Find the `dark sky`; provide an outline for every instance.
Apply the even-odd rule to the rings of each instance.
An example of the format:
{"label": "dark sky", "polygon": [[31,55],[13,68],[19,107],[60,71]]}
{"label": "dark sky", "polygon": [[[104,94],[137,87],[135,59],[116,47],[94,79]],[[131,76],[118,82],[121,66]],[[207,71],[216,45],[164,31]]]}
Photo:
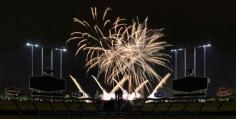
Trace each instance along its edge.
{"label": "dark sky", "polygon": [[[77,17],[85,19],[89,19],[90,11],[90,6],[95,6],[102,11],[107,7],[111,7],[113,15],[128,19],[136,18],[137,15],[142,19],[148,16],[149,18],[149,26],[152,28],[164,28],[165,39],[175,47],[184,47],[189,48],[189,55],[191,55],[191,47],[207,42],[211,42],[213,47],[207,50],[208,58],[207,60],[208,64],[208,75],[212,80],[212,90],[215,90],[219,86],[224,85],[228,87],[232,87],[230,82],[236,79],[236,64],[234,59],[236,58],[234,41],[236,38],[236,13],[235,15],[236,8],[234,4],[225,0],[220,2],[207,0],[199,1],[185,1],[148,0],[69,0],[65,1],[59,0],[6,0],[5,2],[1,0],[0,15],[0,31],[1,37],[0,52],[1,56],[0,61],[0,83],[1,87],[13,86],[25,87],[30,68],[30,50],[24,46],[25,42],[33,40],[39,42],[43,42],[59,44],[64,44],[69,37],[69,33],[78,29],[72,20],[73,17]],[[83,75],[81,72],[83,68],[81,62],[82,58],[75,59],[72,52],[70,52],[65,55],[65,69],[66,74],[70,72],[79,72]],[[199,49],[199,72],[201,72],[201,52]],[[191,65],[192,60],[187,63]],[[190,60],[192,56],[188,56]]]}

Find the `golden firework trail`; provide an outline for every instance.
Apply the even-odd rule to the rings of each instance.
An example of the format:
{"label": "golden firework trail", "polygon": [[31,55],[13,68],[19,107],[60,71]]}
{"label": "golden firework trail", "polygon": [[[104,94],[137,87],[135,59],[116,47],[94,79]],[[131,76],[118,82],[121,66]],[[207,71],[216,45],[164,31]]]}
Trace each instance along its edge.
{"label": "golden firework trail", "polygon": [[[71,75],[69,75],[69,76],[74,83],[78,89],[83,95],[84,96],[78,98],[85,99],[91,99],[91,97],[84,91],[75,78]],[[90,103],[92,102],[89,100],[85,100],[85,102]]]}
{"label": "golden firework trail", "polygon": [[166,77],[163,77],[163,78],[157,85],[152,92],[148,97],[149,98],[155,98],[154,94],[158,91],[157,90],[161,88],[162,86],[163,88],[163,86],[169,78],[171,75],[172,74],[168,73],[164,76]]}
{"label": "golden firework trail", "polygon": [[132,24],[128,24],[127,20],[122,18],[118,17],[114,19],[108,19],[111,18],[107,16],[111,10],[111,8],[107,8],[101,18],[97,11],[96,7],[91,8],[91,14],[94,22],[89,23],[85,21],[78,18],[74,18],[74,22],[78,23],[85,28],[84,31],[76,32],[71,33],[71,38],[66,41],[69,42],[72,40],[78,40],[78,45],[77,43],[78,48],[76,54],[77,55],[81,52],[87,52],[86,61],[87,72],[94,68],[98,68],[98,74],[97,79],[104,79],[105,83],[110,85],[114,84],[114,79],[118,81],[124,79],[124,77],[128,79],[131,87],[137,87],[144,82],[147,82],[144,84],[148,90],[147,84],[150,83],[145,80],[154,80],[161,81],[161,76],[157,72],[161,66],[170,69],[167,65],[169,61],[168,59],[170,56],[162,52],[166,47],[170,46],[167,42],[158,40],[163,36],[162,29],[149,29],[147,25],[147,17],[141,24],[138,18],[131,23]]}

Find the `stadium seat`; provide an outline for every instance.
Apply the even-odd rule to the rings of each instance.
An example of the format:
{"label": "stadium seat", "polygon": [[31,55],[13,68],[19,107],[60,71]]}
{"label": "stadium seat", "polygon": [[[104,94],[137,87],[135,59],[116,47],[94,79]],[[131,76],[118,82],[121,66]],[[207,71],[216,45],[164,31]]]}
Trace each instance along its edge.
{"label": "stadium seat", "polygon": [[49,102],[36,102],[38,103],[34,103],[38,111],[53,111],[53,109]]}
{"label": "stadium seat", "polygon": [[236,102],[223,102],[222,106],[219,108],[219,111],[226,112],[236,112]]}
{"label": "stadium seat", "polygon": [[207,102],[207,104],[206,102],[200,111],[205,112],[217,112],[218,110],[217,109],[220,104],[219,102]]}
{"label": "stadium seat", "polygon": [[154,103],[146,103],[148,104],[144,104],[142,108],[142,111],[147,112],[148,112],[152,111],[155,105]]}
{"label": "stadium seat", "polygon": [[168,111],[176,112],[177,111],[184,111],[187,105],[187,103],[172,103],[172,105],[170,107]]}
{"label": "stadium seat", "polygon": [[[168,110],[171,105],[171,103],[159,103],[154,107],[156,108],[152,111],[158,111],[159,112],[164,111],[162,112],[168,111]],[[153,103],[153,105],[154,105],[154,104]]]}
{"label": "stadium seat", "polygon": [[66,103],[66,104],[70,111],[83,111],[84,110],[82,106],[80,105],[82,104],[76,103]]}
{"label": "stadium seat", "polygon": [[195,102],[192,102],[188,103],[188,104],[184,111],[191,112],[198,112],[199,111],[202,104],[202,103]]}
{"label": "stadium seat", "polygon": [[15,103],[14,102],[4,101],[2,102],[0,102],[0,107],[2,111],[19,111]]}
{"label": "stadium seat", "polygon": [[85,110],[86,111],[98,111],[98,110],[95,104],[93,103],[81,103]]}
{"label": "stadium seat", "polygon": [[67,109],[67,108],[64,102],[54,102],[53,104],[52,102],[52,107],[53,107],[55,111],[66,111]]}
{"label": "stadium seat", "polygon": [[18,105],[22,112],[23,111],[36,111],[35,107],[32,102],[24,101],[20,102],[17,102]]}

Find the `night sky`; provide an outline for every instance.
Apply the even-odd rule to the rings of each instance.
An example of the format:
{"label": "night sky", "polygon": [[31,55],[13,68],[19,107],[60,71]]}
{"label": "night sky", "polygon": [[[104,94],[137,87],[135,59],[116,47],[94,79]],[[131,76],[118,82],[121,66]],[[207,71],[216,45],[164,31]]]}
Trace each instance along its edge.
{"label": "night sky", "polygon": [[[219,2],[215,1],[185,1],[147,0],[69,0],[65,1],[59,0],[7,0],[0,3],[0,37],[1,35],[0,52],[1,56],[0,61],[0,89],[2,93],[4,87],[15,86],[26,90],[28,85],[27,83],[30,72],[30,49],[24,46],[27,41],[32,41],[40,43],[46,43],[60,45],[64,45],[71,32],[79,30],[76,24],[72,21],[73,17],[83,18],[84,20],[91,19],[90,14],[90,7],[95,6],[102,11],[107,7],[111,7],[112,9],[113,16],[119,16],[131,20],[137,16],[141,19],[149,17],[149,22],[148,24],[150,28],[164,28],[163,32],[165,35],[164,39],[177,48],[183,47],[188,49],[188,68],[192,68],[192,47],[196,46],[200,44],[210,42],[213,47],[207,49],[207,76],[211,79],[210,90],[210,94],[214,95],[216,90],[219,86],[236,87],[233,82],[236,80],[236,65],[235,61],[236,55],[235,51],[236,49],[234,42],[236,38],[236,9],[235,4],[224,1]],[[85,68],[83,66],[83,58],[74,56],[72,49],[64,55],[64,73],[67,78],[69,73],[81,78],[82,85],[92,88],[93,87],[86,82]],[[202,50],[198,49],[197,75],[202,75]],[[39,63],[40,53],[38,49],[35,56],[38,63],[35,63],[36,67],[36,73],[40,74],[40,65]],[[181,57],[183,59],[180,53],[179,58],[179,77],[183,76]],[[58,60],[55,60],[55,72],[58,72],[59,64]],[[55,58],[58,59],[58,53],[55,53]],[[49,62],[45,61],[45,65],[49,66]],[[95,85],[94,81],[89,83]],[[47,52],[46,54],[45,59],[47,59]],[[69,83],[67,87],[71,87]]]}

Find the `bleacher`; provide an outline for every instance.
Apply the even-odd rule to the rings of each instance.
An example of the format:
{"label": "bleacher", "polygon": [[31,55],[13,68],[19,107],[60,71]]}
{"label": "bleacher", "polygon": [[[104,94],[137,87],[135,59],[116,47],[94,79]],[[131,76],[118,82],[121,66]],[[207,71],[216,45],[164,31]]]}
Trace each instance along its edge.
{"label": "bleacher", "polygon": [[[1,101],[0,102],[0,113],[3,114],[7,112],[9,115],[9,113],[20,114],[37,113],[44,114],[44,113],[51,114],[84,114],[93,112],[94,113],[106,112],[110,111],[102,107],[101,101],[94,101],[91,103],[87,103],[82,100],[62,101],[64,100],[56,101],[31,101],[3,100]],[[187,113],[216,113],[235,112],[235,116],[236,114],[236,101],[218,101],[220,100],[212,101],[207,101],[203,102],[195,101],[185,101],[181,102],[180,100],[176,101],[171,100],[165,101],[160,100],[150,103],[143,103],[146,101],[140,101],[133,103],[133,108],[129,108],[128,112],[135,112],[146,113],[161,114],[161,112],[170,113],[176,112]],[[126,109],[122,109],[122,107],[117,108],[115,104],[113,111],[117,112],[118,111],[123,111],[121,112],[127,111]]]}

